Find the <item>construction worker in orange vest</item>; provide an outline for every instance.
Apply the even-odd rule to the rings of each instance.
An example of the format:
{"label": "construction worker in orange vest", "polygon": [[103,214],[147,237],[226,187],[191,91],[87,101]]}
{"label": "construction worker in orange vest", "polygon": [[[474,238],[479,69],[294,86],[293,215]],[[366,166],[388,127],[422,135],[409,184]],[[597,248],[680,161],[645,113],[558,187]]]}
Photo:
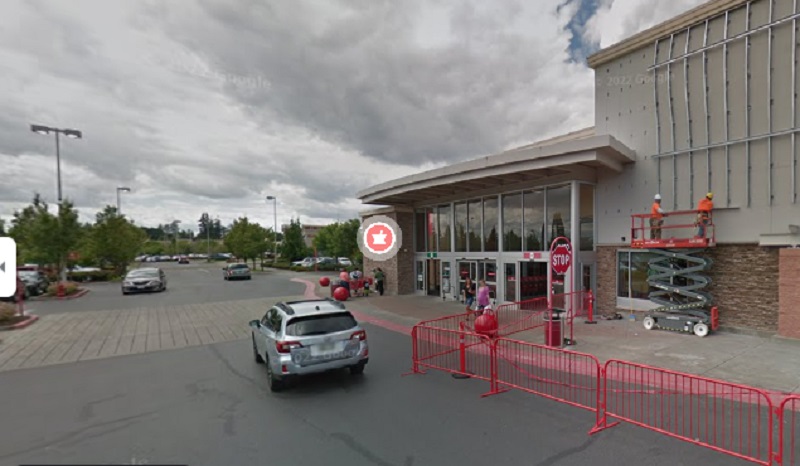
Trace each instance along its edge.
{"label": "construction worker in orange vest", "polygon": [[700,200],[698,204],[697,225],[698,229],[697,233],[697,237],[701,238],[705,238],[706,234],[706,228],[710,222],[711,212],[713,209],[713,193],[709,192],[706,197]]}
{"label": "construction worker in orange vest", "polygon": [[666,214],[661,207],[661,198],[660,194],[656,194],[651,208],[650,227],[650,239],[662,239],[661,235],[662,231],[661,227],[664,222],[663,218]]}

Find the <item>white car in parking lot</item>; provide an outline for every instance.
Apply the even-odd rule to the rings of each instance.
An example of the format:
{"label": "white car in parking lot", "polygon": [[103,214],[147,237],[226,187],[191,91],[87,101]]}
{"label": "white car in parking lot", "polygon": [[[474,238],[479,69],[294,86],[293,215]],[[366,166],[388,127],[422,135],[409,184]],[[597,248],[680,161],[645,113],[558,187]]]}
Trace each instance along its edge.
{"label": "white car in parking lot", "polygon": [[330,299],[278,302],[259,320],[251,320],[253,354],[257,363],[265,363],[269,388],[274,392],[282,390],[288,382],[302,375],[346,368],[354,375],[362,374],[369,359],[366,332],[342,303]]}

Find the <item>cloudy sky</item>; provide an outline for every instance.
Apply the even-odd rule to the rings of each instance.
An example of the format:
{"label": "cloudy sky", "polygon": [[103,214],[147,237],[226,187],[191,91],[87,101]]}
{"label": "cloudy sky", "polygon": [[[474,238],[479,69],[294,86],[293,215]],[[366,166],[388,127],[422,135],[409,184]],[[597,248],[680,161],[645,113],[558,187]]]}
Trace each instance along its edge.
{"label": "cloudy sky", "polygon": [[148,227],[177,220],[193,227],[203,211],[226,222],[243,215],[271,227],[274,213],[265,196],[276,195],[279,224],[299,216],[303,223],[323,223],[355,217],[360,207],[354,193],[371,185],[449,163],[467,160],[592,124],[594,81],[584,56],[699,4],[702,0],[336,0],[5,0],[0,21],[0,217],[8,218],[38,191],[51,203],[56,201],[55,139],[30,132],[30,123],[82,130],[83,140],[61,139],[63,195],[76,203],[86,221],[105,205],[116,203],[116,187],[129,185],[133,192],[123,194],[122,212]]}

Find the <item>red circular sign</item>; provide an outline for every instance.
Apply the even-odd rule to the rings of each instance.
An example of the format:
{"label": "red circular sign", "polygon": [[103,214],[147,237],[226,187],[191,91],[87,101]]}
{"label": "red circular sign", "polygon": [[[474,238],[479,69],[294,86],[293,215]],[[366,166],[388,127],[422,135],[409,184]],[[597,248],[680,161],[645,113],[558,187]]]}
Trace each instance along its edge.
{"label": "red circular sign", "polygon": [[375,223],[367,228],[364,233],[365,246],[373,253],[378,254],[386,253],[395,245],[395,233],[391,227],[385,223]]}
{"label": "red circular sign", "polygon": [[572,258],[570,248],[565,244],[560,244],[554,248],[551,257],[551,265],[553,272],[559,275],[565,275],[570,267]]}

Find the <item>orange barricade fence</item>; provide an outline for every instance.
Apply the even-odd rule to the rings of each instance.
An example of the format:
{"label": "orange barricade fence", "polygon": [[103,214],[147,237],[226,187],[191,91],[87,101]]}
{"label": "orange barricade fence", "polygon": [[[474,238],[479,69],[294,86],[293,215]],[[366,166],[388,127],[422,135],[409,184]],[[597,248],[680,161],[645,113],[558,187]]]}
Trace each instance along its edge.
{"label": "orange barricade fence", "polygon": [[798,422],[800,422],[800,395],[791,395],[784,399],[777,411],[779,428],[778,437],[778,443],[779,445],[776,456],[776,464],[787,466],[793,466],[800,465],[800,443],[796,442],[796,436],[798,432]]}

